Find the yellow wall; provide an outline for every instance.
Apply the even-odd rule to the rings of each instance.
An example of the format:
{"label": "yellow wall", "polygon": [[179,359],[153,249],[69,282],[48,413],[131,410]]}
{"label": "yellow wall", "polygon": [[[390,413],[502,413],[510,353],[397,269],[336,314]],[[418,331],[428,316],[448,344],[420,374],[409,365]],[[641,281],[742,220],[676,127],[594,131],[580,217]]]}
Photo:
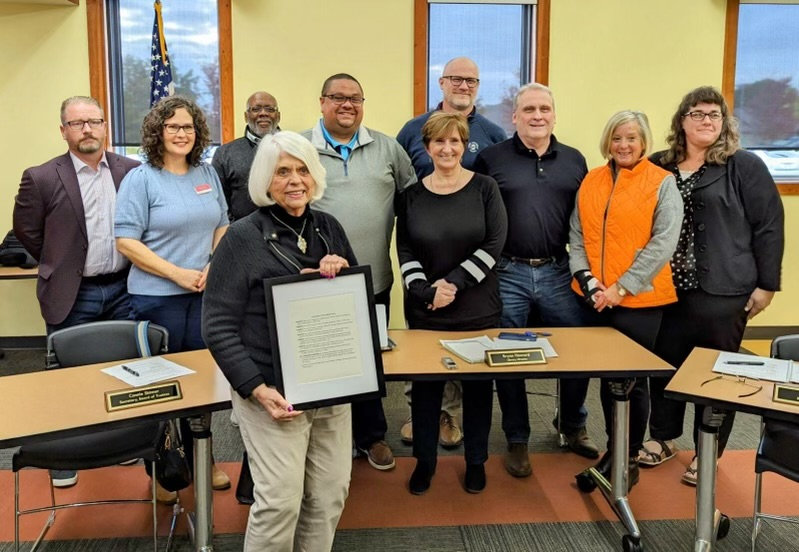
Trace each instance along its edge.
{"label": "yellow wall", "polygon": [[[553,0],[551,18],[550,83],[556,95],[558,119],[556,133],[561,140],[583,150],[591,166],[602,162],[597,149],[598,136],[608,116],[618,109],[635,108],[648,113],[658,147],[662,146],[670,116],[685,91],[701,84],[721,85],[725,0],[674,0],[667,2],[616,0]],[[407,0],[278,1],[232,0],[234,87],[237,136],[243,132],[242,112],[247,96],[256,89],[267,89],[279,99],[284,129],[299,130],[310,127],[319,118],[318,95],[323,78],[335,72],[350,72],[362,82],[366,98],[364,123],[393,135],[412,114],[413,1]],[[10,229],[11,209],[22,169],[60,153],[64,148],[57,129],[57,106],[65,96],[88,92],[85,8],[64,8],[0,4],[0,68],[7,77],[0,85],[0,101],[5,108],[0,150],[5,155],[0,182],[0,217]],[[793,306],[799,303],[799,253],[794,236],[799,236],[799,198],[785,197],[787,245],[783,274],[784,288],[770,309],[755,320],[755,325],[799,325]],[[43,329],[31,282],[0,282],[0,304],[12,306],[0,321],[0,335],[42,335]],[[402,316],[396,309],[391,315],[395,324]]]}

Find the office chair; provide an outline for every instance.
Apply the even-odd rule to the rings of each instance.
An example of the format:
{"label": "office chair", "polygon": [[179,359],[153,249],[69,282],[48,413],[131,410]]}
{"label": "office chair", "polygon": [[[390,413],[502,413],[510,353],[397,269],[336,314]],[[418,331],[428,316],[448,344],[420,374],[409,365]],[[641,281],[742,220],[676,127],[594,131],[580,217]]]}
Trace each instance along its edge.
{"label": "office chair", "polygon": [[[26,467],[56,470],[82,470],[116,465],[123,462],[140,458],[149,463],[155,474],[155,449],[160,427],[158,422],[142,422],[126,427],[23,446],[12,456],[12,468],[15,478],[15,552],[19,552],[19,517],[27,514],[50,511],[50,515],[29,552],[37,548],[54,522],[57,510],[79,506],[130,503],[151,503],[153,519],[153,551],[157,552],[156,479],[152,477],[151,498],[98,500],[56,505],[52,480],[50,487],[51,505],[27,510],[20,510],[20,484],[19,471]],[[59,330],[48,335],[46,363],[48,369],[150,356],[151,351],[160,354],[167,352],[168,332],[163,327],[145,322],[121,320],[90,323]],[[170,544],[177,516],[181,510],[177,504],[173,511],[167,550]]]}
{"label": "office chair", "polygon": [[[756,543],[763,519],[769,519],[785,521],[793,523],[799,523],[797,519],[788,517],[761,513],[762,477],[763,472],[770,471],[799,483],[799,423],[763,418],[761,425],[761,438],[756,457],[755,468],[756,477],[755,485],[753,525],[751,540],[752,544],[752,552],[756,551]],[[771,350],[772,357],[781,359],[799,361],[799,334],[778,337],[772,341]]]}

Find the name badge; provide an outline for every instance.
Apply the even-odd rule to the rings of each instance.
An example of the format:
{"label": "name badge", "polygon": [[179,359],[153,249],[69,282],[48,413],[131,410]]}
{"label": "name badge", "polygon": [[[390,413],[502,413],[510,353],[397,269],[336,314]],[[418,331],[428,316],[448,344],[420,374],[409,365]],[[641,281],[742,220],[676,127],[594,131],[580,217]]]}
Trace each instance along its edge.
{"label": "name badge", "polygon": [[195,186],[195,188],[194,188],[197,195],[201,195],[203,194],[210,193],[212,190],[211,184],[206,183]]}

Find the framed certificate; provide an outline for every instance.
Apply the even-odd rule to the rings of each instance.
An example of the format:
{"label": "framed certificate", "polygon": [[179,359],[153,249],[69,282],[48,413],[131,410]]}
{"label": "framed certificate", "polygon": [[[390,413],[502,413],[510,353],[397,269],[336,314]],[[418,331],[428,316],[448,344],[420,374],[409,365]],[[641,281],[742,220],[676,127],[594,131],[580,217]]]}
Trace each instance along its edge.
{"label": "framed certificate", "polygon": [[268,279],[264,280],[266,303],[272,347],[276,386],[278,390],[295,409],[308,409],[386,396],[370,267],[358,266],[343,270],[334,278],[325,278],[316,273]]}

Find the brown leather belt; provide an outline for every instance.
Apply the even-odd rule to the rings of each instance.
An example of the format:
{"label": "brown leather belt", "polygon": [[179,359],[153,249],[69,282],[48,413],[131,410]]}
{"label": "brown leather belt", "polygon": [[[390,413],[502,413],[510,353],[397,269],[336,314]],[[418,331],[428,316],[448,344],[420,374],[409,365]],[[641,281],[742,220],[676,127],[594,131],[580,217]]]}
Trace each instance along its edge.
{"label": "brown leather belt", "polygon": [[555,261],[555,257],[537,258],[524,258],[511,256],[509,258],[512,262],[524,264],[528,265],[532,267],[539,267],[551,263]]}

